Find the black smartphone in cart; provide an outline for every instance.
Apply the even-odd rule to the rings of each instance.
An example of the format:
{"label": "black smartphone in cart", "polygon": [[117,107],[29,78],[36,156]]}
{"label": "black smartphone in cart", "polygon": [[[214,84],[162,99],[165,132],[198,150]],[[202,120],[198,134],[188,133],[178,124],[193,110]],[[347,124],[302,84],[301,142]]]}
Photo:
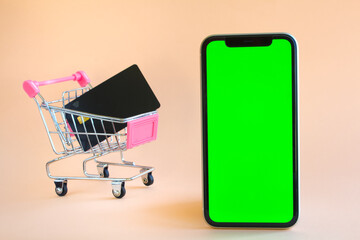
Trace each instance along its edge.
{"label": "black smartphone in cart", "polygon": [[299,159],[298,106],[298,53],[296,40],[291,35],[283,33],[274,33],[270,34],[220,35],[210,36],[204,40],[201,47],[202,89],[202,123],[204,214],[206,220],[210,225],[218,227],[269,227],[280,228],[289,227],[295,224],[299,215],[299,182],[298,163]]}

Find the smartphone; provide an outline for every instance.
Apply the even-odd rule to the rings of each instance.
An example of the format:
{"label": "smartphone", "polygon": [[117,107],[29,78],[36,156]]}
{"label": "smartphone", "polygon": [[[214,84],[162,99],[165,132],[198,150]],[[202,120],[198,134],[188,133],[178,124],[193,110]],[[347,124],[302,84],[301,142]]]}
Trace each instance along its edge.
{"label": "smartphone", "polygon": [[297,48],[296,40],[291,35],[282,33],[268,34],[222,35],[210,36],[203,41],[201,48],[202,86],[202,119],[204,217],[210,225],[218,227],[270,227],[279,228],[290,227],[296,223],[299,213],[299,200],[298,147],[299,143],[298,124],[298,71]]}

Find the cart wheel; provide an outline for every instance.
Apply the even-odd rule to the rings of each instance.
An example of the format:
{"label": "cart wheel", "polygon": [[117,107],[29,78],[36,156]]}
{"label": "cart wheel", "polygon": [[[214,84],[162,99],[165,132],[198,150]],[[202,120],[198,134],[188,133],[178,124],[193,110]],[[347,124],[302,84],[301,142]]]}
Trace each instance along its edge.
{"label": "cart wheel", "polygon": [[55,191],[58,196],[64,196],[66,195],[68,190],[67,187],[67,181],[56,181],[54,182],[55,184]]}
{"label": "cart wheel", "polygon": [[100,163],[97,165],[97,169],[99,174],[101,178],[108,178],[109,176],[109,174],[108,165],[103,163]]}
{"label": "cart wheel", "polygon": [[153,184],[154,182],[154,177],[152,176],[152,172],[149,172],[146,177],[144,177],[142,178],[144,185],[149,186]]}
{"label": "cart wheel", "polygon": [[115,188],[114,189],[114,184],[113,187],[112,192],[114,196],[115,197],[120,199],[121,198],[125,196],[126,192],[125,186],[125,182],[122,182],[121,185],[120,190]]}
{"label": "cart wheel", "polygon": [[103,170],[103,176],[104,178],[108,178],[109,177],[109,173],[108,166],[106,166]]}

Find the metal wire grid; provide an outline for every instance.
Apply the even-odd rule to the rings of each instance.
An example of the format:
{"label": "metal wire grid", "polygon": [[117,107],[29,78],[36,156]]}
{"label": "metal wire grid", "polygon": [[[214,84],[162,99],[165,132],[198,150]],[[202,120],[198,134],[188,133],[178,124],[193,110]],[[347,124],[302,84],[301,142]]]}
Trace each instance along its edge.
{"label": "metal wire grid", "polygon": [[[135,119],[154,114],[157,112],[155,111],[123,119],[104,116],[67,109],[64,106],[89,90],[89,87],[70,90],[63,92],[61,99],[51,101],[47,101],[38,93],[39,98],[34,98],[37,104],[49,138],[52,148],[56,154],[70,154],[93,153],[93,154],[106,153],[120,151],[126,151],[127,131],[126,127],[120,131],[116,131],[116,124],[123,124]],[[91,148],[85,151],[82,141],[78,141],[76,135],[84,137],[85,136],[90,147]],[[62,149],[59,151],[57,146],[54,143],[54,136],[58,136],[61,143]],[[69,124],[66,119],[66,114],[71,119],[75,129],[70,129]],[[81,120],[84,131],[80,130],[74,122],[79,121]],[[96,128],[94,122],[99,122],[101,127],[100,131]],[[86,120],[91,122],[92,129],[87,129],[90,127],[85,124]],[[45,118],[44,112],[48,112],[51,119]],[[111,132],[104,126],[112,126]],[[99,136],[104,136],[105,140],[100,141]],[[49,121],[53,121],[53,127],[51,127]],[[90,137],[92,140],[96,139],[96,143],[90,141]],[[41,105],[38,100],[41,99]]]}

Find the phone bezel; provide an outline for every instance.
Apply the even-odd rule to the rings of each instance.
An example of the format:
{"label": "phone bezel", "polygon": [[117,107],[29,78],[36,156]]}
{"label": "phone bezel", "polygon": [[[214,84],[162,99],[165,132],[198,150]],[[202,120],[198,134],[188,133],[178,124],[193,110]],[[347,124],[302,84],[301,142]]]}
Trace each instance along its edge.
{"label": "phone bezel", "polygon": [[[298,112],[298,53],[296,39],[289,34],[285,33],[270,33],[268,34],[247,34],[225,35],[215,35],[207,37],[202,43],[201,48],[201,85],[202,107],[202,148],[203,170],[203,203],[204,208],[203,210],[205,219],[211,226],[218,227],[242,227],[265,228],[285,228],[293,226],[297,222],[299,215],[299,168],[298,170],[299,157]],[[213,41],[223,40],[230,39],[228,38],[234,39],[259,38],[284,39],[290,42],[292,50],[292,100],[293,134],[293,211],[293,218],[288,222],[283,223],[255,222],[216,222],[211,219],[209,215],[208,183],[208,152],[207,119],[207,95],[206,88],[207,90],[206,79],[206,49],[209,43]]]}

